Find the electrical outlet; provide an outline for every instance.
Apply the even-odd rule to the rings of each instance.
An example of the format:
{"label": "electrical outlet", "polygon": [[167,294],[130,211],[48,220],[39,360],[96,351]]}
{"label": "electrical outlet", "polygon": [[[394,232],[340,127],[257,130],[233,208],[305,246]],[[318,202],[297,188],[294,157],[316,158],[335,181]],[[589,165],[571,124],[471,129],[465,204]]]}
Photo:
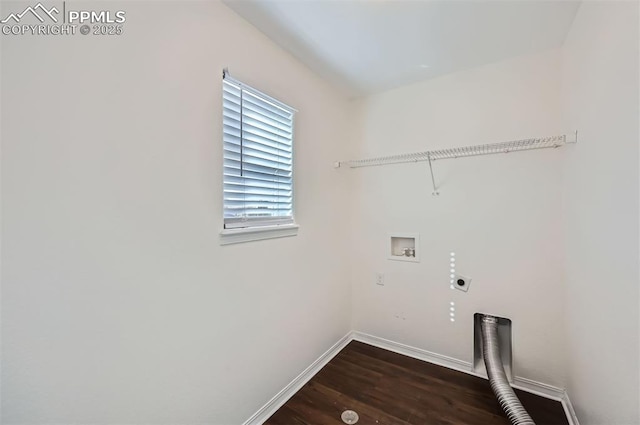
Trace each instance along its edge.
{"label": "electrical outlet", "polygon": [[382,273],[375,273],[375,282],[377,285],[384,286],[384,274]]}
{"label": "electrical outlet", "polygon": [[467,292],[469,288],[472,279],[470,277],[466,277],[458,274],[456,274],[453,280],[454,280],[454,285],[453,283],[454,288],[464,292]]}

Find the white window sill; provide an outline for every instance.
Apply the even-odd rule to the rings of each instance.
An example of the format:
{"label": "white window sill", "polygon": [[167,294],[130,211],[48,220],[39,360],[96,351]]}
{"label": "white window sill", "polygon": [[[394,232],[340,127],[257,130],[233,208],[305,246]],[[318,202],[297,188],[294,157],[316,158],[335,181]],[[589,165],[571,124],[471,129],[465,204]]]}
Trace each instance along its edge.
{"label": "white window sill", "polygon": [[225,229],[220,232],[220,245],[226,245],[260,240],[296,236],[300,225],[294,224],[289,224],[287,225],[266,226],[260,227],[232,229]]}

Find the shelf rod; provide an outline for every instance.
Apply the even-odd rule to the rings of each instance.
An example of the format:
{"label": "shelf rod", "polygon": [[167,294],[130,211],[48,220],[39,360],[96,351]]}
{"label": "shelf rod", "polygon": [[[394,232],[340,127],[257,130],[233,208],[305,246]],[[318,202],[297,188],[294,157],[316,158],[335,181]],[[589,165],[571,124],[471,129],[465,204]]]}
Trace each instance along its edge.
{"label": "shelf rod", "polygon": [[406,154],[388,156],[346,161],[336,162],[334,166],[339,167],[346,166],[353,168],[413,162],[427,161],[430,163],[437,160],[446,159],[453,159],[462,157],[486,155],[519,151],[560,147],[568,143],[575,143],[577,140],[577,131],[568,135],[561,135],[539,138],[524,139],[490,144],[466,146],[464,147],[450,148]]}

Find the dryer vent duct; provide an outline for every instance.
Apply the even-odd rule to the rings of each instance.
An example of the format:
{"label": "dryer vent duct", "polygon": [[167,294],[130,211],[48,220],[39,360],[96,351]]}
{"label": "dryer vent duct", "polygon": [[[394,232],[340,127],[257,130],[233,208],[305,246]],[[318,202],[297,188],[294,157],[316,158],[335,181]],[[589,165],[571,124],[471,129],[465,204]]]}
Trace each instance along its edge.
{"label": "dryer vent duct", "polygon": [[500,349],[498,335],[498,320],[496,317],[484,315],[481,322],[483,354],[485,365],[491,388],[497,398],[500,405],[513,425],[536,425],[523,406],[510,385],[505,372],[500,354]]}

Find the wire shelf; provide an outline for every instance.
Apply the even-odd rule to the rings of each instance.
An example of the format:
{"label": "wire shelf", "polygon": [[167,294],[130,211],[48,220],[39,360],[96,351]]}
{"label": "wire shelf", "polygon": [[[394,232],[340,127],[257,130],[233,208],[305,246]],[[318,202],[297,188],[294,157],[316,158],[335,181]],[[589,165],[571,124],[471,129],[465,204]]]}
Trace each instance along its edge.
{"label": "wire shelf", "polygon": [[555,148],[562,146],[568,143],[575,143],[577,137],[577,133],[569,136],[565,135],[561,135],[539,138],[534,138],[487,144],[443,149],[406,154],[395,155],[364,159],[338,162],[338,166],[345,165],[352,168],[425,161],[432,161],[465,157],[495,154],[538,149]]}

